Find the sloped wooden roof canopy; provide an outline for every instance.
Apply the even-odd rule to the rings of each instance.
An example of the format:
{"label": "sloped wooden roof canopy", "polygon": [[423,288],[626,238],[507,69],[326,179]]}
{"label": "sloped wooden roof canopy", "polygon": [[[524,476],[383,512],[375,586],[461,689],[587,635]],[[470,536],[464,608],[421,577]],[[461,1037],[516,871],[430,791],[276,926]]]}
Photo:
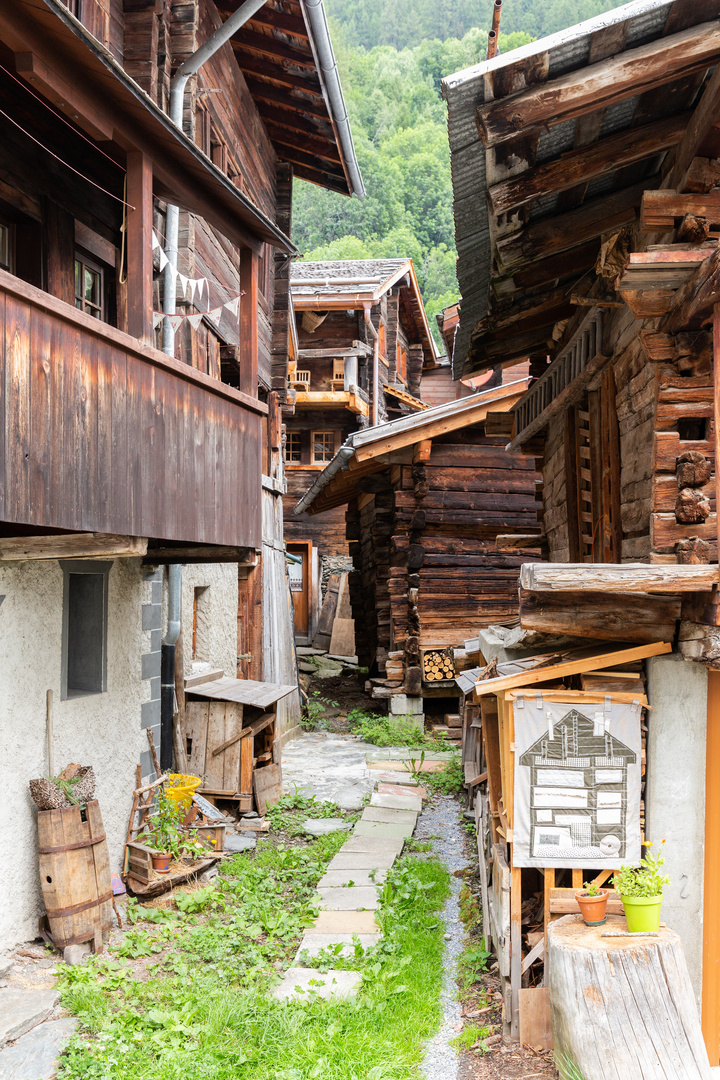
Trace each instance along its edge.
{"label": "sloped wooden roof canopy", "polygon": [[93,138],[104,141],[104,149],[123,163],[123,152],[140,150],[152,161],[154,193],[202,216],[232,241],[259,249],[263,241],[286,251],[294,251],[292,243],[279,228],[233,185],[130,77],[105,48],[76,20],[60,0],[5,0],[0,7],[0,41],[19,58],[19,72],[53,106],[61,110]]}
{"label": "sloped wooden roof canopy", "polygon": [[356,494],[360,480],[393,464],[412,464],[414,446],[419,442],[462,429],[485,420],[489,412],[506,412],[521,399],[529,384],[528,378],[514,382],[404,416],[388,423],[352,433],[294,510],[295,515],[305,512],[311,515],[343,505]]}
{"label": "sloped wooden roof canopy", "polygon": [[[681,158],[708,89],[712,70],[720,57],[720,0],[637,0],[572,28],[446,78],[442,86],[448,107],[461,306],[453,358],[455,378],[535,354],[552,357],[562,348],[565,323],[578,310],[572,299],[589,291],[603,235],[620,229],[637,218],[644,189],[660,187],[675,158]],[[720,154],[720,134],[706,125],[707,135],[695,152],[709,158]]]}
{"label": "sloped wooden roof canopy", "polygon": [[[269,0],[231,39],[233,51],[279,158],[292,164],[294,175],[350,196],[354,190],[323,80],[323,74],[304,7],[300,0]],[[225,19],[240,6],[241,0],[215,0],[220,13]],[[355,190],[362,197],[363,191]]]}

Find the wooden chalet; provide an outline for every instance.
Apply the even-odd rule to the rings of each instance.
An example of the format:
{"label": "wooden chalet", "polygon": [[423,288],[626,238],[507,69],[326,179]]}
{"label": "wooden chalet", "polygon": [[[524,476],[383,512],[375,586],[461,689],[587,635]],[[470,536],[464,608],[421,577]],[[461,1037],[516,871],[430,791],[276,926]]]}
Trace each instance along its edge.
{"label": "wooden chalet", "polygon": [[[118,869],[137,763],[146,778],[154,771],[147,735],[153,735],[163,769],[184,764],[175,702],[184,700],[184,675],[202,670],[293,687],[296,681],[282,522],[281,406],[287,398],[291,197],[294,174],[347,194],[363,194],[322,7],[286,0],[254,5],[197,0],[175,5],[115,0],[6,0],[0,12],[0,336],[0,728],[10,736],[9,798],[18,810],[6,855],[16,868],[10,885],[2,890],[0,948],[35,935],[39,906],[34,819],[26,796],[28,780],[72,759],[93,764],[114,869]],[[296,725],[300,703],[295,689],[277,705],[278,740]],[[178,71],[184,63],[195,66],[178,99]],[[231,16],[235,33],[214,38]],[[218,50],[195,55],[212,38]],[[182,109],[175,121],[168,113],[179,99]],[[176,212],[177,244],[168,239]]]}
{"label": "wooden chalet", "polygon": [[[526,534],[536,526],[534,461],[505,453],[508,410],[527,391],[527,379],[456,400],[349,436],[340,451],[297,506],[297,513],[316,515],[319,527],[327,513],[345,506],[346,534],[353,563],[349,587],[359,663],[371,671],[374,698],[389,698],[392,711],[406,711],[408,696],[417,714],[425,711],[424,698],[456,699],[455,673],[466,640],[476,636],[478,627],[505,620],[517,621],[517,574],[524,557],[521,548],[508,555],[496,551],[497,534]],[[455,700],[449,700],[445,711],[454,712]]]}
{"label": "wooden chalet", "polygon": [[294,505],[333,458],[350,433],[425,409],[418,392],[423,371],[436,362],[437,352],[428,324],[411,259],[389,259],[333,262],[294,262],[291,271],[291,288],[298,345],[297,359],[291,361],[288,381],[290,401],[294,401],[294,413],[286,418],[285,465],[286,475],[285,524],[289,550],[301,557],[302,563],[294,582],[295,630],[299,641],[308,642],[316,632],[321,599],[331,571],[347,570],[350,564],[342,512],[325,515],[320,523],[292,513]]}
{"label": "wooden chalet", "polygon": [[[604,694],[619,701],[625,688],[648,706],[641,814],[646,837],[666,840],[666,868],[672,879],[663,899],[663,919],[680,935],[698,1003],[711,1065],[720,1063],[720,953],[717,873],[720,862],[720,704],[716,463],[720,412],[720,280],[717,248],[720,222],[720,129],[720,4],[715,0],[649,0],[614,9],[597,18],[447,78],[443,85],[448,108],[462,300],[452,359],[457,377],[530,358],[531,385],[516,405],[507,452],[533,461],[541,477],[540,547],[520,571],[520,634],[509,651],[498,637],[479,642],[486,664],[499,659],[498,672],[486,671],[466,699],[467,762],[473,764],[481,862],[489,875],[491,937],[502,944],[504,972],[512,991],[505,1017],[515,1033],[522,1029],[522,988],[536,985],[548,921],[574,907],[568,889],[587,879],[591,867],[580,858],[534,870],[516,862],[513,837],[517,829],[516,757],[529,715],[517,712],[517,690],[530,682],[526,702],[537,692],[592,709]],[[589,667],[567,655],[568,636],[599,644]]]}

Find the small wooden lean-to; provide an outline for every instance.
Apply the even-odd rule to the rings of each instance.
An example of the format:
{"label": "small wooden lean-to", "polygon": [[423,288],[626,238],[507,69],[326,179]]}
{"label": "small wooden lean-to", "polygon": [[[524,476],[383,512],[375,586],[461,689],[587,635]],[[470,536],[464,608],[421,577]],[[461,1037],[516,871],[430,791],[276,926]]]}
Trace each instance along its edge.
{"label": "small wooden lean-to", "polygon": [[611,916],[603,927],[586,927],[579,915],[568,915],[551,924],[548,931],[549,984],[556,1058],[561,1066],[573,1063],[585,1080],[606,1080],[610,1077],[624,1077],[641,1080],[710,1080],[711,1072],[681,942],[677,934],[666,928],[651,936],[607,936],[624,933],[625,919]]}

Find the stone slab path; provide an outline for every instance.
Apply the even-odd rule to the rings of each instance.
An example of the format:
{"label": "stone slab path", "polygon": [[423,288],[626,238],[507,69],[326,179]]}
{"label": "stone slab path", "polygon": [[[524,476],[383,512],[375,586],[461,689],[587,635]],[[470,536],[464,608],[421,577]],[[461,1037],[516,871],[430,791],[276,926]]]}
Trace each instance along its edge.
{"label": "stone slab path", "polygon": [[[295,965],[288,970],[274,993],[279,1000],[290,1001],[307,1000],[312,993],[324,998],[355,997],[362,981],[358,973],[343,969],[343,959],[354,956],[353,935],[358,935],[361,944],[366,948],[381,939],[373,912],[379,907],[379,890],[387,873],[401,852],[405,840],[412,836],[423,802],[424,790],[407,785],[409,775],[402,759],[397,773],[373,773],[366,767],[363,775],[354,777],[353,783],[364,784],[373,794],[352,834],[328,866],[326,873],[317,886],[319,914],[314,924],[306,932],[295,959]],[[339,946],[333,969],[325,974],[301,965],[308,954],[317,956],[321,949]],[[313,767],[317,776],[326,774],[319,760],[318,747],[314,747]],[[383,793],[374,791],[379,775],[383,775]],[[351,754],[341,753],[341,759],[347,764],[351,759]],[[393,775],[403,781],[403,785],[388,782]],[[334,747],[326,743],[325,747],[335,756]],[[331,785],[327,777],[323,782],[327,790]]]}

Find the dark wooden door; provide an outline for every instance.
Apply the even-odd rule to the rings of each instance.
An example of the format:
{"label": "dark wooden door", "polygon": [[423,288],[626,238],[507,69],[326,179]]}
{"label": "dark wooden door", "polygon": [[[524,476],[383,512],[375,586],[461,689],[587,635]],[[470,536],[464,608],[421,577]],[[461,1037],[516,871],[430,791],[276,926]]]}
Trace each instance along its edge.
{"label": "dark wooden door", "polygon": [[297,637],[307,637],[309,632],[310,590],[310,549],[312,544],[308,541],[287,543],[287,550],[289,554],[300,557],[301,563],[289,563],[288,568],[294,611],[294,630]]}

